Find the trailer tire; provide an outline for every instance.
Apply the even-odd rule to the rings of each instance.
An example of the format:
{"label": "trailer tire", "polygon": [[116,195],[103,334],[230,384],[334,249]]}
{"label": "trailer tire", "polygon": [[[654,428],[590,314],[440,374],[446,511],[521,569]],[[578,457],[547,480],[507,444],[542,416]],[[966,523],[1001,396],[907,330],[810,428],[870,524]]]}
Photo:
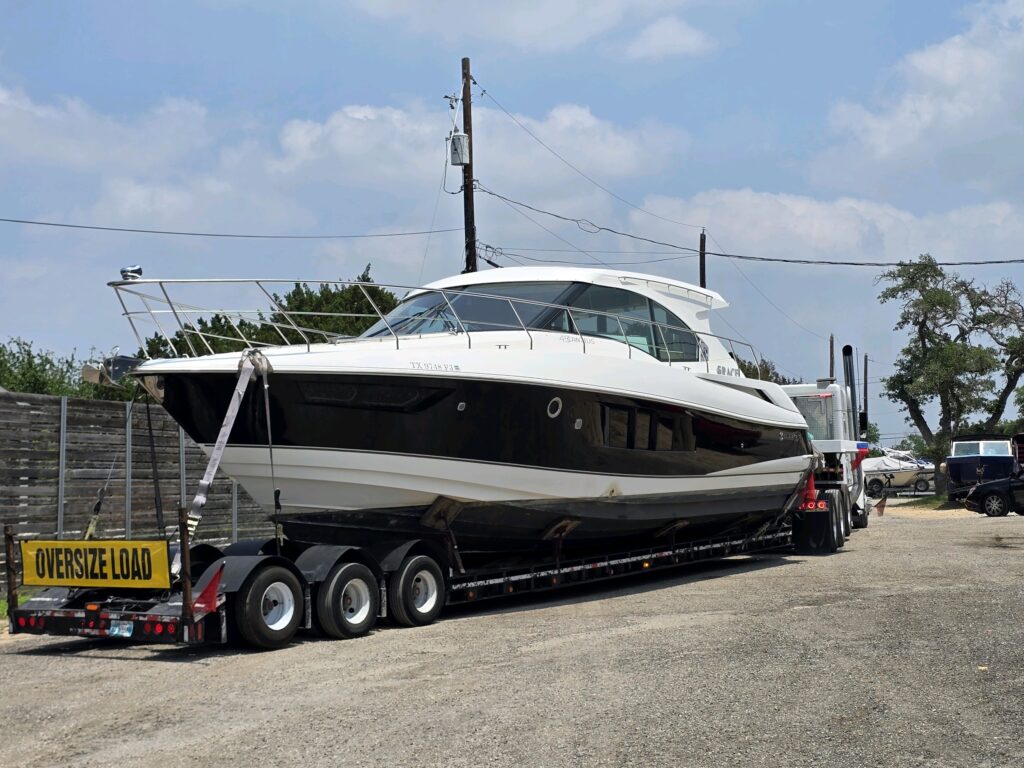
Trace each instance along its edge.
{"label": "trailer tire", "polygon": [[399,568],[389,577],[388,592],[389,609],[396,622],[403,626],[418,626],[432,623],[439,615],[443,609],[446,601],[446,586],[442,570],[434,559],[426,555],[414,555],[404,559]]}
{"label": "trailer tire", "polygon": [[866,488],[866,495],[873,498],[877,498],[882,495],[884,489],[884,485],[883,481],[877,478],[873,478],[868,481]]}
{"label": "trailer tire", "polygon": [[293,638],[301,622],[303,599],[301,586],[297,577],[288,569],[278,565],[271,565],[257,570],[249,576],[235,597],[235,622],[240,635],[249,645],[263,649],[272,649],[284,646]]}
{"label": "trailer tire", "polygon": [[325,635],[337,639],[355,638],[367,634],[375,624],[379,608],[379,590],[377,581],[370,569],[363,564],[350,562],[336,564],[319,588],[317,598],[317,616],[319,625]]}
{"label": "trailer tire", "polygon": [[854,529],[864,529],[868,527],[869,521],[869,513],[867,509],[863,509],[853,515],[852,522]]}
{"label": "trailer tire", "polygon": [[930,488],[930,484],[928,480],[923,478],[918,478],[914,485],[915,491],[920,493],[927,492]]}

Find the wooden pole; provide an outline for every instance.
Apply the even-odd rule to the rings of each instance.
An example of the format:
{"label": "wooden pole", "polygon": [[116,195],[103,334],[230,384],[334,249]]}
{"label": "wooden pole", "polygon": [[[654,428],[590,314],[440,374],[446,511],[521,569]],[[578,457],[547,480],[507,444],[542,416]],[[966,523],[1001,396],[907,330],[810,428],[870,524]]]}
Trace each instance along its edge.
{"label": "wooden pole", "polygon": [[706,275],[706,232],[702,229],[699,240],[699,283],[700,287],[705,288],[707,287]]}
{"label": "wooden pole", "polygon": [[463,165],[463,189],[465,244],[465,273],[477,271],[477,258],[474,195],[473,157],[474,153],[472,131],[471,90],[472,78],[470,68],[470,59],[466,56],[462,61],[462,72],[463,132],[467,135],[468,153],[468,162]]}

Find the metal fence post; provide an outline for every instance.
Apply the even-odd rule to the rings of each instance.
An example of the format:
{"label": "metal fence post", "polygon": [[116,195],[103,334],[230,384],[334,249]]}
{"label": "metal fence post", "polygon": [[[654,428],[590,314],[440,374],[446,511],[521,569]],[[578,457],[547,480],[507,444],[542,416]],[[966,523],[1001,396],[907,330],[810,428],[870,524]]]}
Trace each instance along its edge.
{"label": "metal fence post", "polygon": [[238,484],[236,480],[232,479],[231,484],[231,541],[234,543],[238,541]]}
{"label": "metal fence post", "polygon": [[58,480],[57,531],[57,539],[62,539],[64,535],[65,495],[66,444],[68,396],[62,396],[60,400],[59,441]]}
{"label": "metal fence post", "polygon": [[130,539],[132,535],[132,409],[130,400],[126,405],[125,420],[125,455],[126,459],[125,468],[125,538]]}

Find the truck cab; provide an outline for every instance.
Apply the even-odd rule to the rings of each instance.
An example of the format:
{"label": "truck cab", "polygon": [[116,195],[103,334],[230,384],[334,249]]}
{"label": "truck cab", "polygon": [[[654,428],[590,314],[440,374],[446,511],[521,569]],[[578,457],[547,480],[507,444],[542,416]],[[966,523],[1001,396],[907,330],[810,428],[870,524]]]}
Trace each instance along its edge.
{"label": "truck cab", "polygon": [[855,408],[848,387],[838,383],[833,379],[819,379],[815,384],[785,384],[782,388],[795,404],[807,423],[813,447],[824,456],[826,465],[842,482],[845,497],[852,514],[854,527],[866,527],[869,513],[865,492],[864,474],[861,464],[868,451],[868,443],[859,439],[857,425],[854,416]]}

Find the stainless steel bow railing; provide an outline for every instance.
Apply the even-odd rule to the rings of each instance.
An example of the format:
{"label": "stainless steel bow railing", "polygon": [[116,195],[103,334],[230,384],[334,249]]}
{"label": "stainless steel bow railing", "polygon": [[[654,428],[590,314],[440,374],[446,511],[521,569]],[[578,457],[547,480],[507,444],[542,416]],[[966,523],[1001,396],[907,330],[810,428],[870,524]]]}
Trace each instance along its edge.
{"label": "stainless steel bow railing", "polygon": [[[711,373],[713,343],[718,342],[726,356],[717,359],[741,365],[737,347],[747,350],[751,359],[744,360],[760,379],[761,359],[754,347],[745,341],[637,317],[478,291],[429,288],[417,286],[346,281],[231,278],[221,279],[137,279],[110,282],[144,356],[151,357],[150,344],[156,339],[162,356],[195,357],[227,351],[224,345],[233,345],[233,350],[294,344],[343,343],[358,335],[332,330],[341,319],[365,325],[360,334],[376,323],[382,324],[375,336],[392,338],[398,349],[403,339],[444,332],[464,336],[470,348],[475,334],[491,330],[523,331],[533,349],[536,333],[553,331],[577,337],[583,354],[596,337],[623,342],[631,359],[634,349],[670,364],[701,364]],[[372,312],[324,312],[287,309],[274,291],[310,285],[333,290],[356,289]],[[214,286],[225,290],[252,288],[267,302],[262,309],[239,309],[206,307],[172,298],[172,292]],[[406,292],[405,298],[437,295],[440,300],[423,313],[389,318],[372,298],[374,290]],[[507,307],[514,322],[474,319],[465,308],[461,315],[455,305],[469,301],[488,302]],[[546,316],[547,327],[541,327],[522,317],[532,311]],[[412,323],[435,325],[428,331],[401,332]],[[141,326],[147,320],[156,333],[148,338]],[[552,327],[553,319],[564,313],[564,328]],[[589,329],[588,317],[606,328],[601,331]],[[618,328],[618,334],[607,332],[608,324]],[[647,329],[631,335],[626,329]],[[693,340],[669,342],[669,337]]]}

